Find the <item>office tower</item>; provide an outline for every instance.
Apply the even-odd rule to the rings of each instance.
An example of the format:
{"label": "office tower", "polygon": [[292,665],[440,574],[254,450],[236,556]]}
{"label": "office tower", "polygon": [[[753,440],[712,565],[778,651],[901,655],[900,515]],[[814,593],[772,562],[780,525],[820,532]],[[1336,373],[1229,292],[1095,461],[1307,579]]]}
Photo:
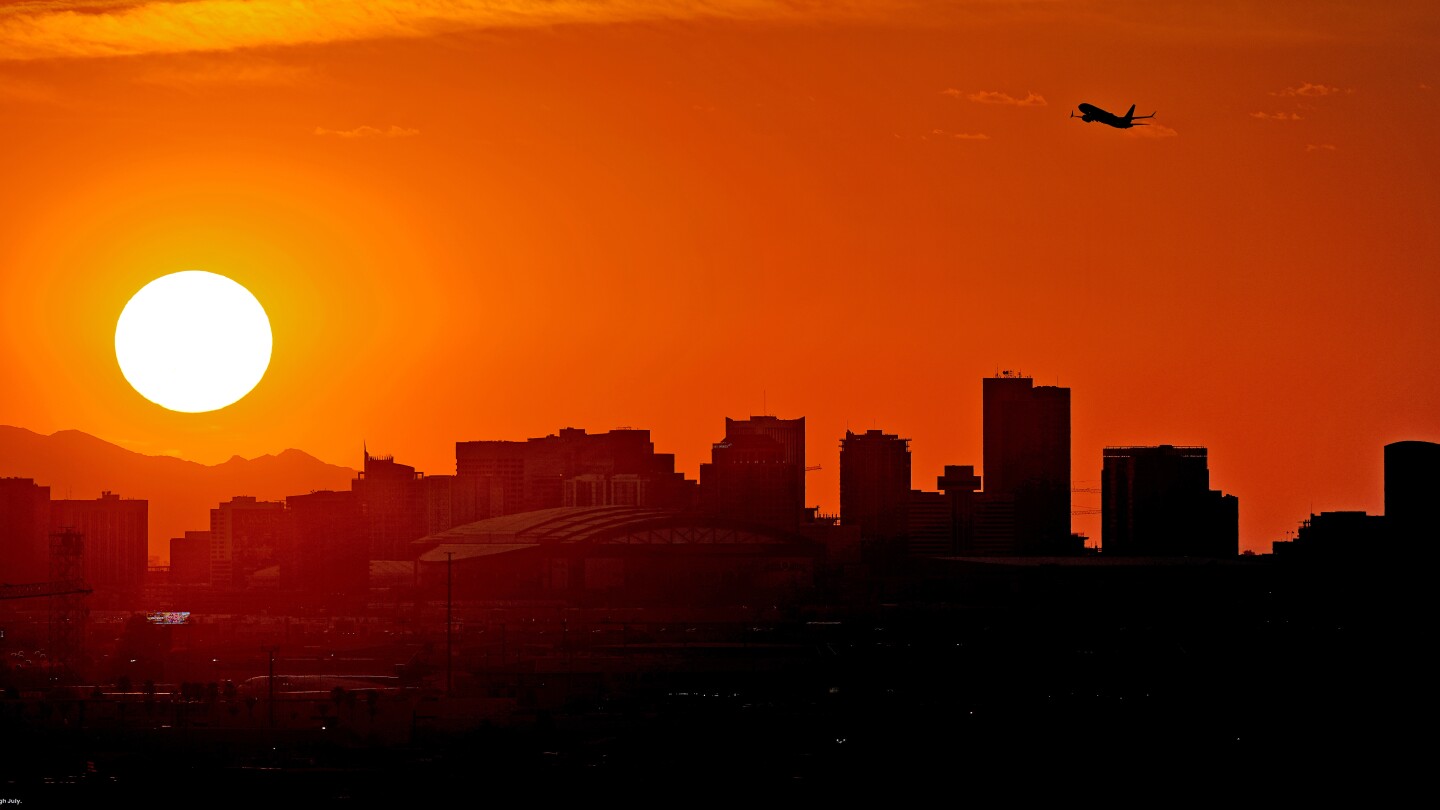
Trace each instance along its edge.
{"label": "office tower", "polygon": [[730,441],[741,436],[756,435],[769,437],[779,443],[782,449],[782,460],[794,466],[797,498],[801,507],[805,506],[806,473],[805,418],[783,419],[768,415],[762,415],[743,420],[726,418],[726,440]]}
{"label": "office tower", "polygon": [[912,556],[946,556],[954,553],[954,531],[951,501],[944,493],[918,490],[911,490],[908,494],[905,516],[906,520],[904,535],[905,552]]}
{"label": "office tower", "polygon": [[[989,553],[1039,555],[1059,554],[1072,552],[1070,524],[1070,389],[1056,386],[1035,386],[1032,379],[1008,371],[983,381],[983,426],[984,500],[988,501],[988,531],[1004,531],[987,539]],[[998,513],[1009,509],[1009,518]]]}
{"label": "office tower", "polygon": [[71,528],[84,536],[84,549],[83,577],[98,597],[105,598],[121,595],[134,598],[140,593],[147,567],[148,523],[148,500],[126,499],[107,491],[95,500],[53,500],[50,505],[50,526],[52,533]]}
{"label": "office tower", "polygon": [[911,499],[911,458],[908,440],[877,430],[870,430],[863,434],[856,434],[847,430],[840,450],[840,507],[842,525],[859,527],[862,539],[869,542],[900,543],[909,531],[908,512]]}
{"label": "office tower", "polygon": [[1436,510],[1440,500],[1440,444],[1421,441],[1402,441],[1386,445],[1384,449],[1384,510],[1393,549],[1403,552],[1432,553],[1437,535]]}
{"label": "office tower", "polygon": [[370,534],[366,525],[361,496],[353,491],[321,491],[286,497],[287,531],[292,551],[289,564],[282,568],[282,580],[289,588],[298,592],[302,602],[325,604],[344,603],[363,603],[368,592],[370,556],[369,552]]}
{"label": "office tower", "polygon": [[976,542],[976,517],[980,500],[981,477],[975,474],[973,465],[945,465],[944,474],[937,478],[937,487],[944,492],[950,506],[952,535],[951,545],[954,554],[973,555],[982,553]]}
{"label": "office tower", "polygon": [[31,583],[47,581],[49,574],[50,487],[37,485],[31,478],[0,478],[0,583]]}
{"label": "office tower", "polygon": [[564,428],[556,434],[520,441],[469,441],[456,443],[456,481],[477,503],[476,519],[570,505],[623,505],[679,509],[694,508],[697,496],[695,482],[676,472],[674,454],[656,453],[648,430],[623,428],[592,435],[582,429]]}
{"label": "office tower", "polygon": [[288,552],[283,525],[285,505],[281,502],[259,501],[251,496],[238,496],[210,511],[210,584],[217,589],[246,587],[248,578],[261,569],[279,565]]}
{"label": "office tower", "polygon": [[[712,445],[712,460],[700,467],[700,503],[704,512],[712,517],[789,529],[797,529],[802,519],[803,503],[796,473],[796,463],[787,459],[793,454],[777,439],[760,433],[740,432]],[[727,428],[734,423],[727,419]]]}
{"label": "office tower", "polygon": [[358,495],[367,532],[367,553],[370,560],[414,560],[411,543],[427,534],[428,522],[424,474],[416,471],[414,467],[395,462],[393,456],[372,456],[367,450],[364,455],[363,471],[352,483],[352,491]]}
{"label": "office tower", "polygon": [[184,536],[170,539],[170,582],[175,585],[200,585],[209,583],[210,569],[209,561],[211,537],[209,531],[186,531]]}
{"label": "office tower", "polygon": [[1210,489],[1207,448],[1162,445],[1151,447],[1110,447],[1103,450],[1102,491],[1102,551],[1108,556],[1180,556],[1231,557],[1238,554],[1238,498]]}

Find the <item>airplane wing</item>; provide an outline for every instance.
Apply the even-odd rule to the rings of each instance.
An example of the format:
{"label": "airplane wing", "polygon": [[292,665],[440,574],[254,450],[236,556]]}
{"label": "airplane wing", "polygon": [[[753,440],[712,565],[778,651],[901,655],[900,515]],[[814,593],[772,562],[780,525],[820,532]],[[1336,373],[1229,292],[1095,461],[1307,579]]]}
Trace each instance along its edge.
{"label": "airplane wing", "polygon": [[1157,113],[1152,111],[1152,114],[1145,116],[1133,116],[1131,120],[1145,119],[1152,118],[1156,117]]}

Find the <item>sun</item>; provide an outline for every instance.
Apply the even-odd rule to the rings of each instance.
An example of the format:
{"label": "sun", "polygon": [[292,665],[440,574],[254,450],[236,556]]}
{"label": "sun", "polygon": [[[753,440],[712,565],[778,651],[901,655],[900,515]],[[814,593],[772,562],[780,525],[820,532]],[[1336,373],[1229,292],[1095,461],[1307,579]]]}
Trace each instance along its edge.
{"label": "sun", "polygon": [[242,285],[220,274],[194,270],[167,274],[148,283],[131,298],[119,316],[115,333],[115,355],[125,379],[146,399],[172,411],[191,413],[214,411],[239,401],[259,383],[268,368],[272,351],[272,335],[268,316],[256,297]]}

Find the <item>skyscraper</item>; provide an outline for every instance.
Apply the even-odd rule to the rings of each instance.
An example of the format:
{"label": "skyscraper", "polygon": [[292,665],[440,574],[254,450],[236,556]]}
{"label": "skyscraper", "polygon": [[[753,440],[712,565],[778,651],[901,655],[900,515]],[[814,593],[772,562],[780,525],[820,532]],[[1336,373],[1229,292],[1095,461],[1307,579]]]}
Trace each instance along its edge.
{"label": "skyscraper", "polygon": [[1440,444],[1421,441],[1402,441],[1386,445],[1384,449],[1384,499],[1385,519],[1393,548],[1403,553],[1433,553],[1437,532],[1437,506],[1440,502]]}
{"label": "skyscraper", "polygon": [[364,457],[364,465],[360,476],[352,482],[352,490],[358,495],[368,535],[368,560],[414,560],[411,543],[427,534],[428,522],[424,475],[411,466],[397,463],[392,456],[373,456],[366,450]]}
{"label": "skyscraper", "polygon": [[0,478],[0,582],[15,583],[45,582],[49,576],[50,487],[37,485],[31,478]]}
{"label": "skyscraper", "polygon": [[579,504],[598,505],[629,505],[683,509],[693,508],[696,501],[695,482],[676,472],[674,454],[656,453],[648,430],[623,428],[593,435],[577,428],[563,428],[556,434],[520,441],[468,441],[456,443],[456,484],[467,492],[473,492],[486,511],[472,519]]}
{"label": "skyscraper", "polygon": [[213,588],[221,589],[245,587],[249,576],[261,569],[278,565],[287,553],[283,528],[285,503],[260,501],[251,496],[238,496],[210,511],[210,582]]}
{"label": "skyscraper", "polygon": [[[1007,501],[1013,503],[1013,528],[1007,537],[991,537],[992,553],[1043,555],[1073,552],[1070,528],[1070,389],[1056,386],[1034,386],[1032,379],[1008,371],[983,380],[983,458],[984,496],[990,513],[1000,509]],[[1002,526],[1008,522],[993,514],[989,526]]]}
{"label": "skyscraper", "polygon": [[147,567],[148,500],[122,498],[108,491],[95,500],[53,500],[50,506],[50,528],[54,533],[70,527],[84,535],[84,579],[99,598],[134,597],[139,594]]}
{"label": "skyscraper", "polygon": [[700,466],[700,504],[706,513],[715,517],[790,529],[797,528],[802,519],[803,505],[795,473],[795,463],[787,460],[788,453],[783,445],[773,437],[757,433],[740,433],[712,445],[712,461]]}
{"label": "skyscraper", "polygon": [[738,437],[748,435],[759,435],[774,439],[782,448],[782,460],[786,463],[793,465],[798,499],[802,510],[805,504],[805,475],[806,457],[805,434],[805,418],[784,419],[769,415],[761,415],[742,420],[726,418],[726,440],[731,441]]}
{"label": "skyscraper", "polygon": [[863,541],[898,543],[906,536],[908,529],[907,517],[911,496],[911,458],[908,440],[873,429],[863,434],[856,434],[847,430],[840,450],[840,507],[842,524],[859,527]]}
{"label": "skyscraper", "polygon": [[355,491],[318,491],[307,494],[290,496],[286,500],[287,531],[292,549],[291,563],[282,569],[282,577],[290,587],[297,589],[303,602],[335,605],[340,603],[363,604],[368,594],[369,576],[369,543],[360,497]]}
{"label": "skyscraper", "polygon": [[1111,556],[1173,556],[1232,557],[1238,554],[1238,498],[1209,488],[1208,455],[1207,448],[1164,445],[1149,447],[1108,447],[1103,450],[1102,493],[1102,553]]}

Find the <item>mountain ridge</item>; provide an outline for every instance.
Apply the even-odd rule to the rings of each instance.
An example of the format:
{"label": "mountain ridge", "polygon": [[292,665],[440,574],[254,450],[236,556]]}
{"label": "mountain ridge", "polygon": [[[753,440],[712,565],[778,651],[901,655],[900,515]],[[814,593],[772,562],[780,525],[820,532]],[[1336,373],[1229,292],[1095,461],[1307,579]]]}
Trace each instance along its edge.
{"label": "mountain ridge", "polygon": [[235,496],[248,495],[267,501],[324,489],[348,489],[357,472],[351,468],[329,464],[295,447],[249,459],[236,455],[221,463],[209,465],[179,457],[138,453],[80,430],[65,429],[46,435],[18,426],[0,425],[0,477],[28,478],[51,489],[51,499],[91,499],[108,490],[124,497],[149,499],[149,554],[168,559],[168,539],[181,536],[187,530],[208,530],[210,509]]}

